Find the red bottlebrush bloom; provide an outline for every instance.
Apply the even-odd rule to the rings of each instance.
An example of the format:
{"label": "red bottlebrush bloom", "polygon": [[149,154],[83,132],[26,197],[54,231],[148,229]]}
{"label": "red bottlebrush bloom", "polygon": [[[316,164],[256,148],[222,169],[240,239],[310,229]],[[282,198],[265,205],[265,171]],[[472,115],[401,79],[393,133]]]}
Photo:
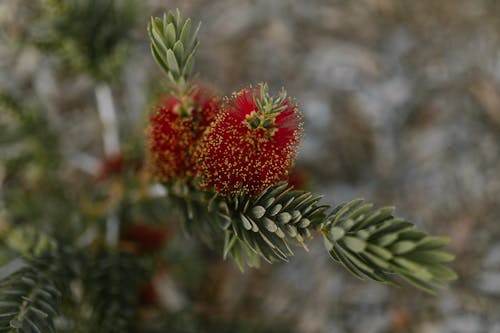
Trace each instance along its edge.
{"label": "red bottlebrush bloom", "polygon": [[288,172],[295,160],[302,130],[301,119],[297,106],[287,97],[284,91],[276,98],[269,97],[266,84],[262,84],[255,88],[246,88],[235,94],[228,100],[222,111],[207,130],[202,138],[197,155],[203,188],[212,188],[222,195],[234,194],[244,191],[252,195],[256,195],[269,186],[287,178]]}
{"label": "red bottlebrush bloom", "polygon": [[147,132],[148,139],[149,165],[153,175],[161,181],[167,182],[174,178],[183,179],[195,175],[193,153],[196,148],[198,140],[205,129],[212,121],[219,110],[220,98],[201,85],[195,84],[182,98],[174,95],[168,95],[163,98],[150,117]]}
{"label": "red bottlebrush bloom", "polygon": [[121,237],[121,241],[128,243],[135,250],[141,253],[153,253],[159,251],[164,245],[169,235],[169,230],[163,226],[157,226],[145,224],[133,224],[126,226]]}

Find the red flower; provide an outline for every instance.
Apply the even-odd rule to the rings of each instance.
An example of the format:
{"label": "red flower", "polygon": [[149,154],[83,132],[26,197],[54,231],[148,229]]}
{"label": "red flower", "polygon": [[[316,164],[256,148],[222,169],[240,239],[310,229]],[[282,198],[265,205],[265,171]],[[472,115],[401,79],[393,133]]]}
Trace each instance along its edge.
{"label": "red flower", "polygon": [[271,98],[268,94],[266,85],[262,84],[255,88],[245,88],[231,97],[203,136],[197,154],[203,188],[213,188],[221,194],[226,195],[245,191],[252,195],[256,195],[269,186],[287,178],[288,172],[295,160],[302,130],[301,125],[301,118],[296,105],[291,102],[283,91],[277,98]]}
{"label": "red flower", "polygon": [[201,85],[195,84],[189,92],[181,97],[175,96],[170,94],[164,97],[149,119],[149,125],[147,130],[149,155],[148,159],[150,168],[154,176],[160,180],[166,182],[175,178],[183,179],[195,175],[193,154],[199,138],[207,126],[211,123],[219,109],[220,98]]}
{"label": "red flower", "polygon": [[126,227],[121,237],[122,242],[129,244],[134,250],[140,253],[153,253],[159,251],[164,245],[169,235],[169,230],[165,227],[146,224],[131,224]]}

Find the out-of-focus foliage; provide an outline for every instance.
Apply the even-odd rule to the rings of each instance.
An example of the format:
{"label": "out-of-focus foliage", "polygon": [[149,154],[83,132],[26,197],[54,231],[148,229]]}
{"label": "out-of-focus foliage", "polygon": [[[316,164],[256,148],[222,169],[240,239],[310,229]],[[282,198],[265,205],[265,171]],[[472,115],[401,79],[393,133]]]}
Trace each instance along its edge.
{"label": "out-of-focus foliage", "polygon": [[87,72],[100,80],[112,80],[119,74],[127,59],[131,37],[130,33],[135,24],[140,4],[135,0],[43,0],[39,13],[40,19],[33,22],[33,27],[30,31],[32,40],[34,44],[46,51],[57,52],[63,61],[73,70],[81,72]]}

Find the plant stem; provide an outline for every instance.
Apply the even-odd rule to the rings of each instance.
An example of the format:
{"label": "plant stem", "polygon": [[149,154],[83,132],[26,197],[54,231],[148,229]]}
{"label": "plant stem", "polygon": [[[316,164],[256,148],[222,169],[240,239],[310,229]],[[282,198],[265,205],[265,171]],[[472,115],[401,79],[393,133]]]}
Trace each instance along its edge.
{"label": "plant stem", "polygon": [[[103,128],[102,133],[105,153],[107,157],[120,153],[120,148],[116,113],[113,101],[111,90],[107,83],[101,83],[96,86],[95,91],[98,112]],[[120,229],[119,220],[113,208],[109,210],[106,220],[106,241],[110,246],[114,246],[118,243],[119,231]]]}

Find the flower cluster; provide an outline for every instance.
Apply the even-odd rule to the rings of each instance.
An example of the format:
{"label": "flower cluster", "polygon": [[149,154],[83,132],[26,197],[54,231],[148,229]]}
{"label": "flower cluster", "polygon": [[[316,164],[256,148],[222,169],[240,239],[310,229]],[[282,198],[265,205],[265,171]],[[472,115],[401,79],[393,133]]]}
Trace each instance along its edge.
{"label": "flower cluster", "polygon": [[183,99],[171,96],[166,97],[150,118],[149,135],[149,145],[150,159],[154,174],[159,180],[167,182],[173,179],[185,179],[189,177],[199,179],[202,188],[215,191],[223,196],[244,192],[255,196],[269,186],[286,179],[296,157],[301,134],[301,117],[296,106],[283,91],[276,98],[270,97],[266,84],[261,84],[256,87],[245,88],[226,99],[225,103],[220,103],[220,99],[205,91],[199,86]]}
{"label": "flower cluster", "polygon": [[152,173],[159,181],[166,182],[176,179],[185,179],[195,175],[195,167],[194,152],[200,137],[206,128],[214,119],[220,107],[221,99],[209,89],[199,84],[195,84],[189,91],[182,96],[178,96],[171,94],[166,95],[156,107],[149,119],[149,125],[147,129],[149,159],[149,165]]}

